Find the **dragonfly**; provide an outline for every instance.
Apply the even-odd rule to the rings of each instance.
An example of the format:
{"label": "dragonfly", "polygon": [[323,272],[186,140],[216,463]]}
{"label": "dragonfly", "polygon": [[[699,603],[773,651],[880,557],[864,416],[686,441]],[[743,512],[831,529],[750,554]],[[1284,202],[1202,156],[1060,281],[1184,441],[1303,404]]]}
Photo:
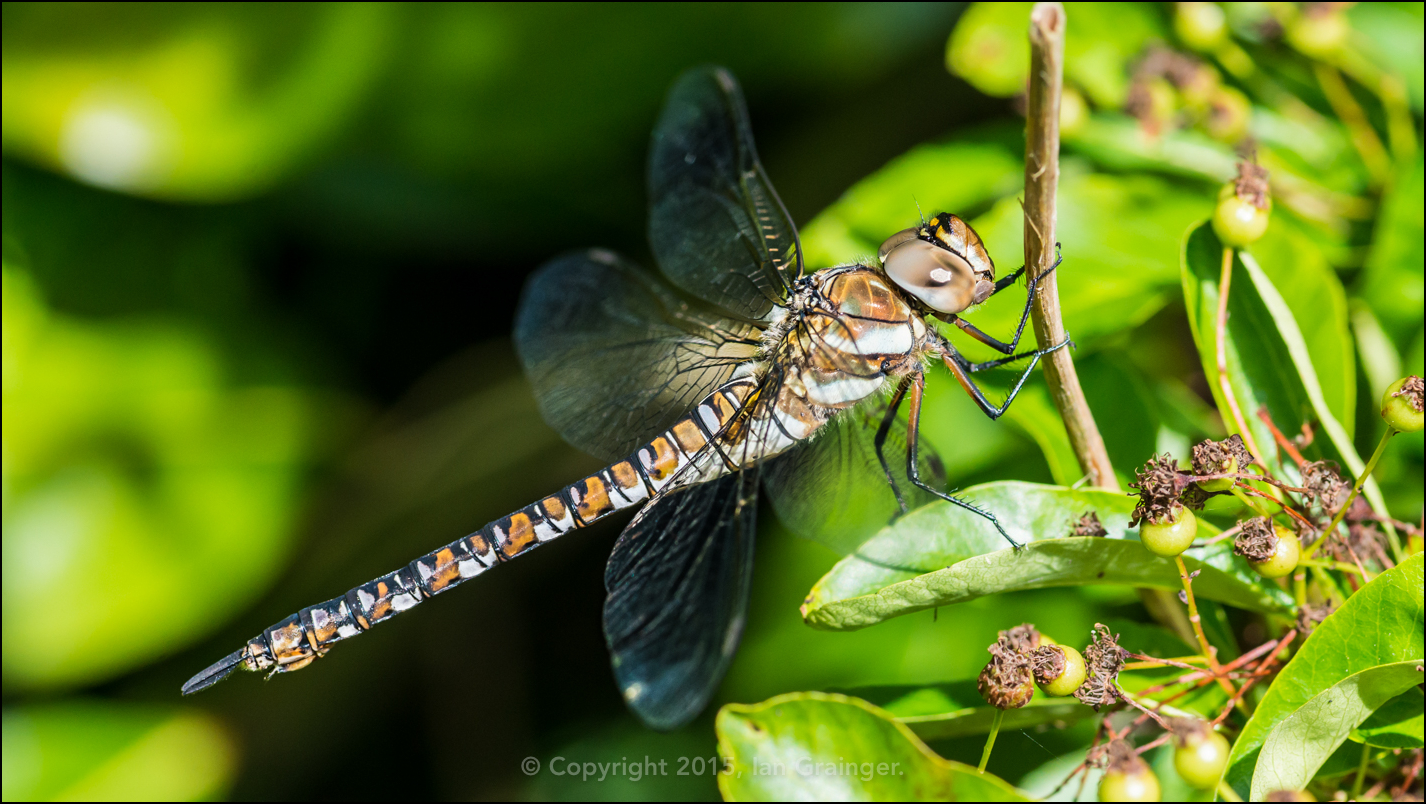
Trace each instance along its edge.
{"label": "dragonfly", "polygon": [[[604,627],[616,681],[630,709],[654,729],[674,729],[702,712],[731,662],[746,621],[759,493],[764,489],[780,519],[795,532],[845,549],[911,509],[939,498],[986,518],[1017,548],[993,513],[944,489],[944,466],[918,436],[928,365],[940,361],[992,420],[1004,413],[1042,356],[1070,343],[1016,352],[1039,280],[1029,282],[1019,325],[1007,344],[964,321],[963,314],[1016,283],[1024,267],[997,281],[994,264],[973,227],[946,212],[890,236],[872,259],[810,271],[804,263],[798,232],[758,159],[742,91],[728,70],[704,66],[687,72],[674,84],[654,131],[648,169],[649,241],[660,271],[652,273],[606,250],[569,253],[542,266],[528,281],[517,311],[514,340],[544,418],[570,443],[608,462],[606,467],[395,570],[277,622],[182,686],[185,695],[210,687],[239,670],[277,674],[303,669],[341,642],[543,545],[625,509],[640,507],[614,545],[605,571]],[[1026,358],[1030,361],[1001,404],[991,403],[972,375]],[[952,326],[1006,356],[982,363],[966,358],[932,319]]]}

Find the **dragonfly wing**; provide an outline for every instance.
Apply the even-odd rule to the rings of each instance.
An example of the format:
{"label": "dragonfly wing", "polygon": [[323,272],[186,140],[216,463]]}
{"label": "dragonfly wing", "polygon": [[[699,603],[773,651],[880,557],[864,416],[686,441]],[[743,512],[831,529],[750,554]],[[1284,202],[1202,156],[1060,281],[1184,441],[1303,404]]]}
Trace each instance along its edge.
{"label": "dragonfly wing", "polygon": [[[786,526],[800,536],[818,541],[843,554],[849,554],[893,520],[901,509],[875,452],[874,439],[887,411],[887,400],[877,399],[838,414],[810,441],[768,463],[762,473],[770,504]],[[907,475],[907,405],[903,404],[889,431],[883,449],[890,471],[910,510],[937,499],[912,484]],[[920,440],[918,464],[922,480],[935,488],[945,488],[945,468],[934,449],[924,437]]]}
{"label": "dragonfly wing", "polygon": [[702,67],[686,72],[674,86],[654,131],[649,168],[650,242],[661,269],[674,284],[749,321],[763,321],[775,305],[786,300],[791,283],[801,274],[801,258],[796,229],[758,161],[745,102],[733,76],[722,68]]}
{"label": "dragonfly wing", "polygon": [[667,493],[640,511],[615,544],[606,572],[607,599],[604,612],[605,629],[616,678],[630,707],[650,726],[660,729],[674,729],[697,715],[712,697],[734,654],[744,626],[753,557],[757,480],[755,471],[743,471]]}
{"label": "dragonfly wing", "polygon": [[688,300],[649,273],[605,250],[566,254],[542,266],[527,284],[516,315],[515,342],[545,420],[572,444],[604,460],[616,460],[670,426],[704,396],[729,379],[738,365],[754,355],[762,332],[752,325],[727,319],[695,301]]}

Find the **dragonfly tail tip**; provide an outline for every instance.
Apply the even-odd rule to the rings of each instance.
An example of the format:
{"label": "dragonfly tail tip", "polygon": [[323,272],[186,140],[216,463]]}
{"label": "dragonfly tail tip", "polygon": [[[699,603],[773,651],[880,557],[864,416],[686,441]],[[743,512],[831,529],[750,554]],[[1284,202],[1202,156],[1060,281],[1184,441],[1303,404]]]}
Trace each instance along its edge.
{"label": "dragonfly tail tip", "polygon": [[181,689],[181,694],[186,696],[210,687],[220,682],[243,666],[245,658],[245,649],[239,649],[194,676],[184,683]]}

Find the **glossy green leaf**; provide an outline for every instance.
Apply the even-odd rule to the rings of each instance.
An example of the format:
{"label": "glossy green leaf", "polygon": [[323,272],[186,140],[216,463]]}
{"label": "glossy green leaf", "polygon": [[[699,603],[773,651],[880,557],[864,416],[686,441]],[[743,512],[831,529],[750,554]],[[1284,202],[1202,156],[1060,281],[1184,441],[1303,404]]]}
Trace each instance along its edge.
{"label": "glossy green leaf", "polygon": [[204,800],[222,796],[235,771],[234,747],[228,735],[210,716],[191,710],[143,707],[105,702],[72,700],[61,704],[7,708],[3,717],[3,795],[4,801],[43,800]]}
{"label": "glossy green leaf", "polygon": [[1419,659],[1373,667],[1352,675],[1314,696],[1295,711],[1277,723],[1263,744],[1252,778],[1252,800],[1265,800],[1266,795],[1275,791],[1303,789],[1325,761],[1347,738],[1352,729],[1389,700],[1423,681]]}
{"label": "glossy green leaf", "polygon": [[1352,731],[1350,739],[1356,742],[1387,748],[1420,749],[1426,741],[1423,729],[1426,724],[1426,718],[1423,714],[1423,693],[1420,686],[1413,686],[1380,707],[1365,721]]}
{"label": "glossy green leaf", "polygon": [[880,709],[856,698],[833,694],[809,692],[787,694],[753,705],[730,704],[721,708],[716,721],[719,750],[727,764],[717,780],[725,801],[777,800],[1026,801],[1009,783],[965,765],[940,758],[905,726]]}
{"label": "glossy green leaf", "polygon": [[[989,733],[996,711],[978,693],[976,680],[926,686],[852,689],[849,693],[880,707],[906,725],[923,740],[937,740]],[[1002,723],[1003,730],[1016,730],[1052,723],[1063,725],[1094,715],[1094,711],[1072,698],[1049,698],[1037,689],[1031,701],[1024,707],[1005,711]]]}
{"label": "glossy green leaf", "polygon": [[[988,520],[948,503],[938,502],[917,509],[886,528],[832,568],[810,591],[801,609],[805,620],[811,626],[832,630],[856,630],[908,613],[1004,592],[1085,584],[1124,584],[1177,590],[1181,584],[1173,564],[1144,550],[1128,525],[1134,502],[1128,495],[1007,481],[986,484],[963,490],[961,496],[995,513],[1011,536],[1027,545],[1021,552],[1011,551]],[[1281,612],[1290,609],[1290,599],[1278,586],[1262,582],[1225,542],[1185,553],[1189,570],[1202,570],[1195,582],[1195,594],[1242,608]],[[1096,512],[1109,535],[1103,538],[1070,537],[1074,521],[1091,509]],[[1201,536],[1213,532],[1210,524],[1199,522]]]}
{"label": "glossy green leaf", "polygon": [[[1265,406],[1282,432],[1298,432],[1304,423],[1312,423],[1320,432],[1314,446],[1354,475],[1365,467],[1347,432],[1327,405],[1299,325],[1276,288],[1251,255],[1237,250],[1233,262],[1225,350],[1229,381],[1260,456],[1271,465],[1278,448],[1265,423],[1255,413]],[[1194,226],[1186,236],[1183,252],[1183,286],[1189,321],[1208,382],[1229,431],[1238,430],[1217,381],[1216,321],[1223,248],[1207,222]],[[1378,510],[1386,509],[1378,485],[1369,478],[1363,493]]]}
{"label": "glossy green leaf", "polygon": [[[1314,629],[1298,652],[1275,679],[1234,744],[1225,778],[1242,797],[1257,789],[1255,771],[1270,736],[1312,699],[1358,673],[1400,663],[1414,663],[1413,668],[1423,661],[1423,555],[1419,553],[1373,579]],[[1342,729],[1343,738],[1356,721]],[[1381,702],[1402,691],[1381,698]]]}
{"label": "glossy green leaf", "polygon": [[1253,245],[1250,252],[1297,322],[1308,322],[1300,330],[1327,408],[1350,436],[1355,429],[1357,393],[1355,355],[1345,291],[1335,271],[1324,256],[1323,249],[1304,232],[1302,226],[1289,216],[1279,216],[1262,239]]}

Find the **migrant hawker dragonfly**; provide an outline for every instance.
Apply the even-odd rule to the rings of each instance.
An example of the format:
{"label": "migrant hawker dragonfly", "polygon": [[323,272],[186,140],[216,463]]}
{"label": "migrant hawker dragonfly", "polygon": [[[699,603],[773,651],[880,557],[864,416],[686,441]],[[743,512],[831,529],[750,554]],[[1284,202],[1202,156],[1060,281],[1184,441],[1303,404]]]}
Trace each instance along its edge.
{"label": "migrant hawker dragonfly", "polygon": [[[939,462],[917,447],[926,364],[940,360],[991,418],[1001,415],[1043,354],[1063,346],[1015,353],[1036,288],[1031,282],[1017,332],[1007,345],[981,332],[958,316],[1016,282],[1024,268],[996,282],[993,263],[972,227],[945,212],[887,239],[875,260],[811,271],[804,266],[797,232],[758,161],[741,92],[728,71],[700,67],[675,84],[654,133],[649,169],[650,241],[662,275],[648,272],[605,250],[568,254],[545,265],[530,279],[519,308],[514,339],[546,420],[574,445],[611,462],[607,467],[394,571],[284,619],[184,684],[185,695],[211,686],[238,669],[279,673],[302,669],[336,644],[528,551],[622,509],[642,505],[614,547],[606,571],[605,630],[618,683],[630,707],[651,727],[674,728],[701,712],[723,675],[739,642],[748,598],[759,487],[764,485],[779,516],[800,534],[836,543],[867,536],[910,507],[940,498],[985,516],[1012,542],[992,513],[941,489]],[[1002,406],[992,404],[972,379],[972,373],[1025,358],[1031,360]],[[970,362],[927,318],[952,324],[1008,357],[984,363]],[[909,397],[905,421],[897,412]]]}

